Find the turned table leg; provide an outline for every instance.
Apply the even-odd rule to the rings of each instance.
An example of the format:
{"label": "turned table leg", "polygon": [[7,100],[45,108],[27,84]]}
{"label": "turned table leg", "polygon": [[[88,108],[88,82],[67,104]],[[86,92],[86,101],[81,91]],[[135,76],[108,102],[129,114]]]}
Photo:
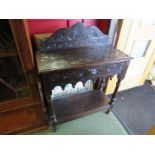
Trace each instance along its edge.
{"label": "turned table leg", "polygon": [[54,132],[56,132],[57,123],[56,122],[52,122],[52,127]]}
{"label": "turned table leg", "polygon": [[[55,114],[53,104],[52,106],[52,127],[54,132],[56,132],[57,122],[57,120]],[[52,104],[52,103],[51,102],[51,104]]]}
{"label": "turned table leg", "polygon": [[106,112],[108,114],[113,107],[114,105],[114,103],[116,96],[117,93],[121,82],[121,77],[118,73],[117,78],[118,76],[118,81],[117,81],[115,89],[112,95],[111,99],[109,103],[110,107],[109,108]]}
{"label": "turned table leg", "polygon": [[57,119],[56,119],[54,107],[52,103],[51,95],[48,95],[46,96],[48,105],[47,104],[48,107],[48,111],[49,109],[48,113],[51,124],[54,132],[56,131],[57,123]]}

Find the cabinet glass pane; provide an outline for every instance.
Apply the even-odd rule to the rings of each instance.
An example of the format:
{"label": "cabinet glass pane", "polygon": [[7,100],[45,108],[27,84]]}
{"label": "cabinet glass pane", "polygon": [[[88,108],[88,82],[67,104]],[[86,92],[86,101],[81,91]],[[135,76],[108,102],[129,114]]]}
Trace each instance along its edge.
{"label": "cabinet glass pane", "polygon": [[150,41],[148,40],[142,40],[140,41],[135,41],[133,45],[132,51],[131,52],[131,56],[134,58],[142,57],[145,56],[145,53],[150,43]]}
{"label": "cabinet glass pane", "polygon": [[5,101],[22,98],[27,96],[31,95],[30,87],[29,87],[27,79],[21,64],[17,51],[13,37],[11,31],[10,26],[8,20],[0,20],[0,103]]}

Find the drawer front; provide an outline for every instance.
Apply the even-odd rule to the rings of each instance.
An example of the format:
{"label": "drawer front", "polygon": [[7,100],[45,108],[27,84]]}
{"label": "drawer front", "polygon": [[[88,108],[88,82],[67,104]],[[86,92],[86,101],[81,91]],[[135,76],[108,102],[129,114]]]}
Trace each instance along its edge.
{"label": "drawer front", "polygon": [[116,74],[122,73],[121,72],[124,66],[124,62],[120,62],[122,63],[118,63],[105,65],[94,66],[85,68],[81,68],[65,70],[42,74],[41,77],[43,85],[44,93],[48,95],[51,94],[51,90],[56,86],[58,85],[64,88],[64,86],[68,83],[70,83],[74,85],[79,81],[82,81],[84,84],[87,80],[91,80],[95,81],[97,78],[101,77],[105,78],[108,76],[113,76]]}

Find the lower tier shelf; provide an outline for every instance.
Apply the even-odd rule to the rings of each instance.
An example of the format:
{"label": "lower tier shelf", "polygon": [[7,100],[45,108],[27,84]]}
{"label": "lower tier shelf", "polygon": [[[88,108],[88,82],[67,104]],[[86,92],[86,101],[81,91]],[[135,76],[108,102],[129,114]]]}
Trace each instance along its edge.
{"label": "lower tier shelf", "polygon": [[110,108],[109,107],[109,99],[102,91],[96,90],[95,91],[91,91],[83,93],[71,95],[72,96],[63,97],[58,99],[52,100],[52,103],[55,116],[58,124],[71,120],[84,116],[90,114]]}

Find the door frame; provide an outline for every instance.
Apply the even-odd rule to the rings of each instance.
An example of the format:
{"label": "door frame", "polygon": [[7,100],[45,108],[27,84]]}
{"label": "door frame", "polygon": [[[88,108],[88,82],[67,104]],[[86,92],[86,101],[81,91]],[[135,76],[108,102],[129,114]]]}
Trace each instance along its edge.
{"label": "door frame", "polygon": [[[122,20],[124,19],[118,19],[117,24],[117,28],[115,36],[116,36],[114,42],[114,47],[120,49],[118,50],[124,51],[126,47],[129,37],[131,29],[132,29],[133,19],[125,20],[126,19]],[[149,59],[148,63],[144,69],[143,75],[138,85],[139,86],[144,84],[146,79],[147,79],[149,72],[150,71],[153,64],[155,60],[155,49],[153,53],[152,51],[152,54]],[[115,77],[110,81],[109,82],[106,93],[109,94],[112,92],[113,92],[113,88],[115,87],[115,82],[116,84],[117,80]],[[120,86],[119,92],[121,90],[124,90],[124,88],[122,89]],[[125,27],[125,29],[122,28]],[[127,88],[125,88],[125,89],[129,89]]]}

